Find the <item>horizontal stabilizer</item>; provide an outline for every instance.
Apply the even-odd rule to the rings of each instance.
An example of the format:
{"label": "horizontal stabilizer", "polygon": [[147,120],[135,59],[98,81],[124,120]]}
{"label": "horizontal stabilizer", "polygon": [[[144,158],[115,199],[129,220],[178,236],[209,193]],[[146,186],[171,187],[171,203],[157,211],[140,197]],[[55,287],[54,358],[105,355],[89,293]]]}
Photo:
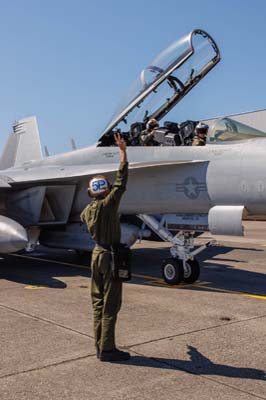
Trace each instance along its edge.
{"label": "horizontal stabilizer", "polygon": [[29,117],[24,119],[20,120],[13,125],[13,131],[9,136],[0,160],[0,170],[6,169],[10,168],[14,166],[19,166],[28,161],[35,160],[40,160],[43,158],[39,134],[36,117]]}

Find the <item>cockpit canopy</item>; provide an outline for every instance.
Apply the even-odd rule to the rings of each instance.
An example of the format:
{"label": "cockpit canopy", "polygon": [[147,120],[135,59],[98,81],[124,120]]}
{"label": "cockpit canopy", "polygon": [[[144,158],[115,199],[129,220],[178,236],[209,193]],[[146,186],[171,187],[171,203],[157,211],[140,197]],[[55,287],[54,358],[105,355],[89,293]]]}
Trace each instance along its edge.
{"label": "cockpit canopy", "polygon": [[220,55],[219,50],[216,44],[209,34],[202,30],[197,29],[175,42],[163,51],[145,68],[141,72],[137,80],[132,84],[120,103],[113,117],[102,134],[100,141],[104,139],[114,131],[119,129],[123,132],[129,132],[131,125],[137,122],[145,123],[150,118],[155,118],[159,121],[220,61]]}

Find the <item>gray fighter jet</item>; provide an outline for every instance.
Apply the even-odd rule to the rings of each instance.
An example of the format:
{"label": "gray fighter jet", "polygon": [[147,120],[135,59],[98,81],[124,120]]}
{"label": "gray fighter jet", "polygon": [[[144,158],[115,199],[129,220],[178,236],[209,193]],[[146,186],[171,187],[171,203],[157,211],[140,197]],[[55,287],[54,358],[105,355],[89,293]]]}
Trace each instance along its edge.
{"label": "gray fighter jet", "polygon": [[[15,123],[0,160],[1,212],[0,221],[0,253],[7,253],[32,248],[38,243],[48,246],[90,251],[94,245],[79,217],[81,211],[89,201],[87,193],[88,179],[95,174],[105,174],[113,181],[118,166],[119,151],[114,142],[113,133],[119,131],[127,139],[130,168],[128,187],[121,203],[120,212],[122,216],[122,242],[130,246],[140,237],[148,236],[151,231],[163,240],[172,242],[171,257],[163,262],[162,270],[164,279],[171,285],[181,281],[194,282],[199,277],[199,265],[194,256],[206,247],[194,249],[194,233],[208,230],[214,234],[243,235],[242,220],[245,216],[266,215],[266,170],[265,163],[266,145],[265,134],[227,119],[221,120],[210,131],[207,145],[202,147],[190,146],[194,127],[192,120],[179,124],[163,120],[167,114],[220,60],[219,50],[211,36],[198,28],[182,38],[163,51],[149,66],[144,69],[95,145],[55,156],[43,156],[35,117],[27,118]],[[164,124],[156,133],[159,146],[144,147],[139,145],[139,136],[151,116]]]}

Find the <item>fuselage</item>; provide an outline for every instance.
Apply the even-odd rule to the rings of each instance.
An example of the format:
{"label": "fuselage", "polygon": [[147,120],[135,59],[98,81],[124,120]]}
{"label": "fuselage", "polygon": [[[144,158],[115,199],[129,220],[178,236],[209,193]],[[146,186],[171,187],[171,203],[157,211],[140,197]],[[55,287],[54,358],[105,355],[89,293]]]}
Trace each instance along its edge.
{"label": "fuselage", "polygon": [[[207,213],[210,208],[215,205],[244,205],[250,215],[257,214],[266,214],[266,167],[265,163],[266,149],[266,140],[262,138],[221,144],[210,144],[203,147],[184,146],[174,147],[128,147],[128,157],[130,165],[130,172],[127,192],[122,199],[120,211],[127,214],[148,213],[174,213],[178,212],[191,213]],[[93,167],[98,166],[119,165],[119,149],[115,147],[101,147],[91,146],[83,149],[48,157],[40,161],[31,161],[18,168],[12,168],[1,172],[17,182],[36,182],[40,177],[40,173],[44,170],[45,181],[52,179],[55,169],[62,170],[67,167],[65,179],[68,178],[67,171],[79,166]],[[78,186],[72,215],[79,213],[81,208],[88,202],[87,193],[88,173],[76,179]],[[109,173],[107,168],[106,173],[112,181],[115,176],[115,172]],[[53,171],[49,172],[49,167],[53,167]],[[153,163],[158,165],[151,167]]]}

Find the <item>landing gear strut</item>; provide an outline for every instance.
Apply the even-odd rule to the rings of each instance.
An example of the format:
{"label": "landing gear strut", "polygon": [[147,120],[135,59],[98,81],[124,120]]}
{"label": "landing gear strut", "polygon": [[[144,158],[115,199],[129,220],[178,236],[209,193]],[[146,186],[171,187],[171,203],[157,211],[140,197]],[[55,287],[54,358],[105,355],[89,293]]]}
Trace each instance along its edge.
{"label": "landing gear strut", "polygon": [[194,232],[179,231],[177,235],[173,236],[171,232],[164,226],[164,220],[158,221],[153,216],[142,214],[137,216],[154,232],[162,239],[173,244],[170,250],[172,258],[169,258],[163,261],[162,270],[162,275],[165,282],[171,285],[179,284],[182,281],[186,283],[193,283],[198,280],[200,273],[200,266],[195,256],[215,242],[211,241],[203,245],[196,249],[194,249]]}

